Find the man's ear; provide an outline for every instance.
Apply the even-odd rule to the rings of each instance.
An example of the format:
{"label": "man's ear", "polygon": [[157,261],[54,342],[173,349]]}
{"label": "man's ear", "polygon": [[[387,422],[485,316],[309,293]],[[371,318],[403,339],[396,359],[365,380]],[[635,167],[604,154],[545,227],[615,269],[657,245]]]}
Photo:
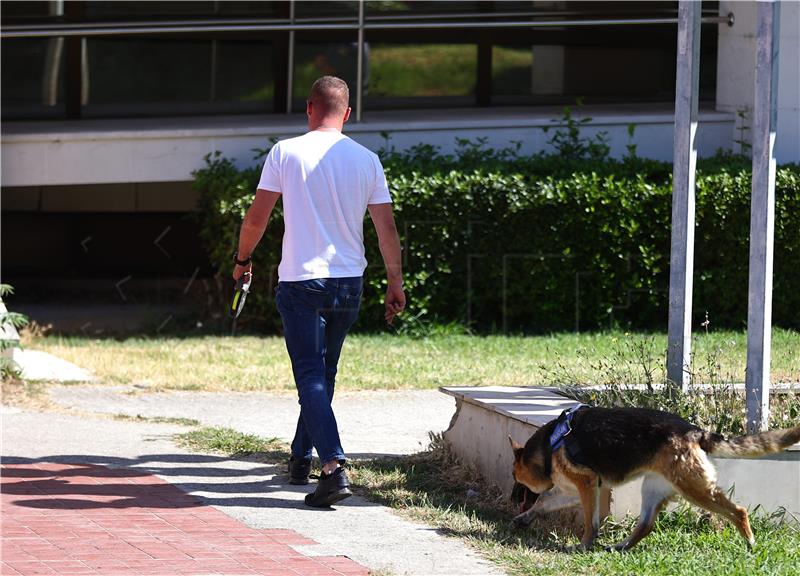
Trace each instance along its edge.
{"label": "man's ear", "polygon": [[350,107],[348,107],[345,112],[343,119],[343,124],[347,123],[350,117],[352,111]]}
{"label": "man's ear", "polygon": [[521,455],[524,448],[523,446],[519,444],[509,435],[508,438],[513,451],[515,455],[515,459],[518,459]]}

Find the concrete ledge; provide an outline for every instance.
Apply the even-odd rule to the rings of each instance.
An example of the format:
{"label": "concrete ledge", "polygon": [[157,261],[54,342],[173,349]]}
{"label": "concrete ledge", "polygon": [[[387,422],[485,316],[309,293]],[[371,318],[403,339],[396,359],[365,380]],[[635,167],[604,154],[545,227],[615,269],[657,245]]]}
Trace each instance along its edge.
{"label": "concrete ledge", "polygon": [[[557,395],[553,389],[543,388],[495,387],[447,387],[439,390],[456,398],[456,412],[448,429],[444,434],[444,438],[461,460],[475,466],[482,476],[502,489],[506,496],[510,496],[514,483],[512,475],[513,455],[508,439],[509,435],[522,444],[541,426],[559,415],[563,410],[576,404],[573,400]],[[581,506],[578,497],[553,489],[537,499],[536,507],[541,510],[569,508],[576,510]],[[604,517],[609,514],[609,493],[605,490],[601,504],[601,512]]]}
{"label": "concrete ledge", "polygon": [[94,376],[86,370],[72,363],[42,351],[18,349],[14,349],[13,358],[20,368],[23,380],[33,381],[38,380],[64,382],[91,382],[95,380]]}
{"label": "concrete ledge", "polygon": [[[456,398],[456,412],[444,437],[459,458],[474,465],[487,480],[494,483],[509,496],[513,485],[512,471],[513,457],[507,438],[509,434],[523,445],[536,430],[577,402],[560,395],[555,388],[494,387],[447,387],[439,390]],[[754,459],[712,458],[718,473],[718,483],[724,490],[733,490],[735,502],[753,509],[758,507],[769,513],[785,510],[788,518],[800,523],[800,444],[796,444],[786,451]],[[641,478],[615,488],[611,493],[610,513],[618,518],[630,513],[638,515],[641,500],[640,496]],[[572,505],[580,505],[575,498]]]}
{"label": "concrete ledge", "polygon": [[[4,122],[2,129],[3,141],[11,143],[73,140],[164,139],[196,138],[200,136],[231,137],[303,134],[307,129],[305,112],[290,114],[180,117],[129,119],[99,119]],[[345,132],[354,134],[381,131],[397,132],[464,129],[538,127],[557,127],[563,111],[563,106],[431,109],[365,112],[363,121],[359,123],[351,122],[346,125]],[[591,126],[667,124],[674,124],[674,108],[672,104],[619,104],[573,107],[573,116],[576,120],[591,117]],[[700,111],[700,123],[733,125],[735,114],[706,108]]]}
{"label": "concrete ledge", "polygon": [[[22,187],[91,184],[162,182],[184,182],[192,179],[192,171],[204,167],[204,155],[217,151],[234,160],[240,169],[256,165],[254,149],[268,148],[270,139],[297,136],[307,130],[305,114],[275,115],[91,120],[70,121],[6,122],[2,124],[2,181],[4,186]],[[401,150],[422,143],[438,146],[447,154],[454,150],[457,138],[485,138],[488,146],[500,149],[520,141],[522,154],[528,154],[549,149],[548,136],[541,128],[559,126],[562,106],[543,107],[393,111],[366,112],[363,122],[345,125],[345,133],[368,148],[376,150],[387,145],[384,134],[390,134],[389,146]],[[607,133],[613,157],[623,157],[627,152],[627,144],[636,144],[639,156],[669,161],[672,156],[674,117],[672,104],[629,104],[609,106],[587,106],[573,112],[575,120],[591,117],[592,121],[581,129],[582,137],[591,138],[602,132]],[[713,155],[719,148],[730,149],[735,116],[730,113],[704,109],[700,115],[698,150],[701,156]],[[628,133],[630,123],[638,126],[632,140]]]}

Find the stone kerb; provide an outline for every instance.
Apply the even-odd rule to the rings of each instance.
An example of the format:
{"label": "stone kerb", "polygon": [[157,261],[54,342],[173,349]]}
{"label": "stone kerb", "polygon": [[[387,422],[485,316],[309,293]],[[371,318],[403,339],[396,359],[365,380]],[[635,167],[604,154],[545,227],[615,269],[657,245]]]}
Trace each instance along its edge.
{"label": "stone kerb", "polygon": [[[512,470],[513,456],[508,439],[509,434],[522,445],[541,426],[576,404],[574,400],[561,396],[555,388],[490,386],[486,387],[443,387],[440,391],[456,398],[456,412],[444,437],[459,458],[475,466],[484,478],[500,487],[509,496],[513,486]],[[758,507],[769,514],[786,510],[786,518],[800,524],[800,443],[784,452],[753,459],[731,458],[712,458],[718,473],[718,483],[724,489],[732,492],[736,502],[751,509]],[[613,494],[606,495],[604,511],[620,518],[628,514],[638,514],[641,501],[641,478],[613,489]],[[568,497],[563,494],[548,494],[539,498],[536,505],[545,509],[549,507],[548,500]],[[571,499],[572,505],[579,506],[578,498]]]}
{"label": "stone kerb", "polygon": [[[560,414],[563,410],[575,405],[575,401],[556,394],[555,389],[542,387],[532,388],[492,386],[488,387],[444,387],[439,390],[456,398],[456,412],[443,436],[460,460],[473,464],[485,479],[502,489],[505,495],[510,496],[514,482],[512,476],[513,455],[508,439],[509,435],[522,445],[540,427]],[[536,507],[542,510],[580,507],[580,502],[577,496],[561,493],[555,488],[537,499]],[[601,501],[601,515],[606,516],[609,511],[609,493],[604,491]]]}
{"label": "stone kerb", "polygon": [[513,458],[508,439],[509,435],[522,445],[540,427],[559,415],[562,411],[576,405],[575,401],[558,394],[554,388],[532,388],[492,386],[488,387],[444,387],[439,390],[456,398],[456,412],[451,421],[450,427],[444,434],[445,440],[453,446],[459,456],[473,463],[485,477],[510,494],[513,484],[511,473]]}

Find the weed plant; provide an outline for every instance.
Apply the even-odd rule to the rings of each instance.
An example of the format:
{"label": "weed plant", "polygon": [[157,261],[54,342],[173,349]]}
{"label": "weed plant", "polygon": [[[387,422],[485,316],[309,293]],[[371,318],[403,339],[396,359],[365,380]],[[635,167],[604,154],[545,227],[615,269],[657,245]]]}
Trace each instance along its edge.
{"label": "weed plant", "polygon": [[[598,355],[587,349],[578,349],[571,361],[566,363],[559,352],[554,352],[555,362],[539,365],[548,383],[559,387],[565,395],[585,404],[604,407],[643,407],[671,412],[705,429],[726,435],[742,435],[746,433],[746,396],[743,387],[736,384],[733,376],[722,372],[720,359],[724,351],[719,344],[706,351],[699,357],[694,353],[691,365],[696,368],[688,371],[689,381],[688,389],[684,391],[667,379],[665,368],[665,353],[658,349],[653,336],[625,334],[623,338],[613,337],[609,356]],[[773,391],[770,398],[770,428],[784,428],[800,425],[800,390],[795,383]],[[593,383],[582,382],[579,375],[583,372],[581,364],[585,364],[597,378]]]}
{"label": "weed plant", "polygon": [[[19,344],[15,342],[0,337],[0,380],[17,380],[21,378],[22,374],[20,368],[13,359],[5,354],[14,346]],[[29,323],[28,318],[22,314],[13,312],[5,311],[4,308],[0,308],[0,335],[2,335],[7,327],[15,329],[22,329]],[[0,283],[0,304],[3,303],[3,298],[13,294],[15,289],[10,285]]]}

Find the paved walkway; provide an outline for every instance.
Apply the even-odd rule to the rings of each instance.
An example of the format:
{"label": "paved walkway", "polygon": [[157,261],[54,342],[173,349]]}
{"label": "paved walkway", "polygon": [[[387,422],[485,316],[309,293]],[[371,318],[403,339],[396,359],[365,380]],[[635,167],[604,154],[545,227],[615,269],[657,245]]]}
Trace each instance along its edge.
{"label": "paved walkway", "polygon": [[[229,459],[218,455],[191,453],[175,445],[171,435],[188,429],[179,425],[109,419],[108,414],[196,418],[206,425],[227,425],[242,431],[285,438],[293,428],[299,407],[290,395],[181,393],[131,394],[132,389],[89,386],[52,387],[51,399],[71,411],[46,413],[4,408],[2,417],[4,573],[57,573],[54,562],[61,562],[59,569],[88,574],[276,574],[299,575],[367,573],[436,576],[486,576],[503,574],[458,540],[441,534],[427,526],[409,522],[388,509],[354,496],[328,511],[306,507],[301,499],[315,486],[297,487],[286,484],[285,465]],[[445,430],[454,411],[453,400],[435,391],[342,394],[334,401],[349,454],[410,453],[427,444],[428,432]],[[90,536],[95,528],[107,535],[102,547]],[[92,548],[72,549],[76,544],[100,548],[100,558],[91,558]],[[190,532],[200,526],[213,529],[203,536]],[[137,546],[138,540],[150,542],[147,551]],[[105,559],[113,565],[91,565]]]}
{"label": "paved walkway", "polygon": [[174,487],[154,475],[132,469],[116,469],[94,465],[39,462],[2,464],[3,547],[2,552],[3,575],[70,574],[103,575],[220,574],[282,576],[305,574],[321,576],[368,575],[368,569],[345,557],[307,557],[290,546],[317,544],[292,530],[253,529]]}
{"label": "paved walkway", "polygon": [[[204,425],[230,427],[239,431],[269,438],[276,437],[289,443],[296,426],[299,410],[296,394],[176,392],[158,393],[142,393],[141,389],[131,386],[82,386],[68,385],[51,388],[50,397],[60,405],[79,411],[102,414],[170,418],[187,418],[201,421]],[[333,402],[342,443],[347,455],[353,457],[406,454],[422,451],[429,443],[428,431],[439,432],[448,428],[450,420],[455,411],[455,400],[435,390],[409,390],[405,391],[338,391]]]}

